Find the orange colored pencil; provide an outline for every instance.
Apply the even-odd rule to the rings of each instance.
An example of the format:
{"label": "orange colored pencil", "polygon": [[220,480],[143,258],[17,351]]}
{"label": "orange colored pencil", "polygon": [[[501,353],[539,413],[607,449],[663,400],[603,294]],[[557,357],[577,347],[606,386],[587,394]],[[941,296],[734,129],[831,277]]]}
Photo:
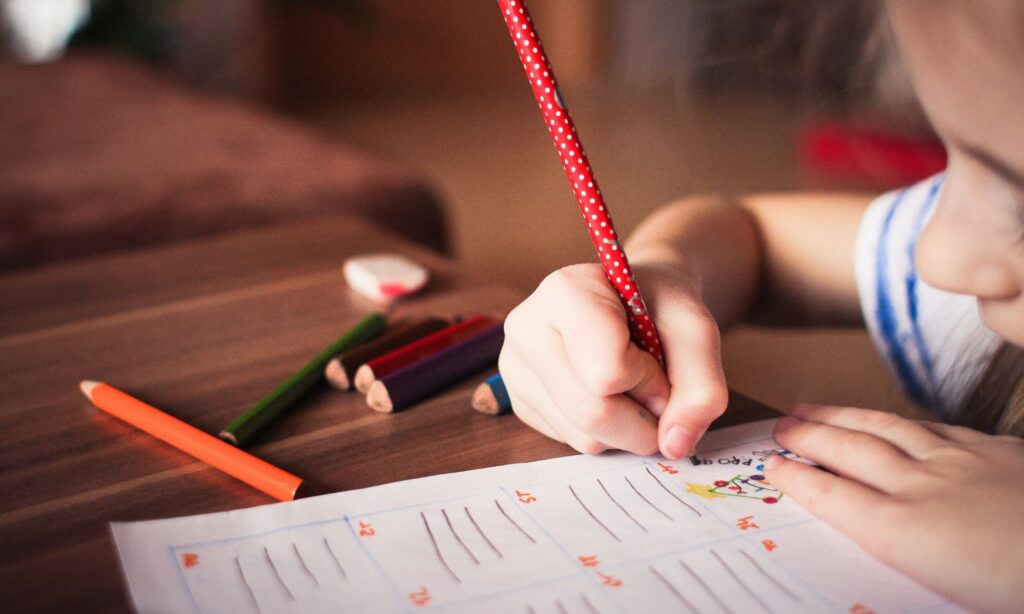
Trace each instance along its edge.
{"label": "orange colored pencil", "polygon": [[85,380],[79,386],[85,395],[98,408],[198,459],[252,486],[281,501],[294,500],[303,480],[153,407],[105,383]]}

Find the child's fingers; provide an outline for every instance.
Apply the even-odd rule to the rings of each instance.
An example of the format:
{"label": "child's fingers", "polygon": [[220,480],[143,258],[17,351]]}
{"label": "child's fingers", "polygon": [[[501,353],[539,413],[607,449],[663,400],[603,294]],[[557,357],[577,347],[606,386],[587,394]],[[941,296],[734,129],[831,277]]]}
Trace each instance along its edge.
{"label": "child's fingers", "polygon": [[549,425],[523,397],[521,391],[529,390],[539,385],[532,373],[521,363],[514,350],[509,344],[505,342],[499,356],[499,370],[508,393],[513,413],[527,425],[550,438],[564,443],[564,439]]}
{"label": "child's fingers", "polygon": [[870,541],[872,529],[887,498],[869,487],[800,462],[788,460],[780,456],[772,456],[766,462],[766,476],[770,483],[816,516],[863,545]]}
{"label": "child's fingers", "polygon": [[523,423],[551,439],[564,443],[564,440],[551,428],[549,424],[524,401],[510,389],[508,392],[513,412]]}
{"label": "child's fingers", "polygon": [[689,301],[682,301],[674,305],[665,305],[657,320],[665,353],[668,377],[671,384],[671,391],[665,411],[660,418],[659,431],[660,449],[666,457],[677,459],[686,455],[715,418],[724,413],[728,400],[728,392],[720,356],[720,338],[716,322],[703,307]]}
{"label": "child's fingers", "polygon": [[631,398],[642,405],[654,416],[660,416],[666,408],[670,392],[670,388],[667,376],[658,362],[649,352],[641,349],[633,343],[628,343],[623,362],[623,368],[627,369],[629,375],[624,382],[632,385],[625,392]]}
{"label": "child's fingers", "polygon": [[785,448],[814,461],[843,476],[854,479],[878,490],[891,492],[910,475],[915,475],[913,461],[905,454],[887,442],[871,434],[813,422],[804,422],[792,417],[785,417],[778,421],[774,433],[776,441]]}
{"label": "child's fingers", "polygon": [[509,391],[513,406],[513,411],[531,427],[558,441],[564,442],[580,452],[587,454],[597,454],[607,449],[606,445],[589,435],[582,432],[565,417],[529,364],[516,354],[515,349],[506,347],[502,352],[499,362],[499,367]]}
{"label": "child's fingers", "polygon": [[609,447],[626,450],[641,455],[653,454],[657,448],[657,423],[652,414],[634,400],[622,394],[605,395],[595,394],[580,381],[569,366],[565,348],[559,337],[547,337],[539,341],[536,357],[530,366],[559,412],[577,430]]}
{"label": "child's fingers", "polygon": [[667,399],[669,392],[668,382],[656,360],[632,343],[624,308],[598,266],[580,265],[563,269],[549,276],[538,291],[543,298],[544,317],[562,338],[567,360],[583,385],[594,395],[607,396],[634,390],[641,402],[656,398]]}
{"label": "child's fingers", "polygon": [[870,434],[884,440],[918,460],[926,458],[931,451],[946,444],[944,438],[915,421],[909,420],[892,413],[847,407],[802,405],[793,410],[791,415],[802,420],[819,423]]}
{"label": "child's fingers", "polygon": [[976,430],[965,427],[946,424],[929,421],[917,421],[921,426],[950,441],[965,444],[982,442],[990,438],[991,436]]}

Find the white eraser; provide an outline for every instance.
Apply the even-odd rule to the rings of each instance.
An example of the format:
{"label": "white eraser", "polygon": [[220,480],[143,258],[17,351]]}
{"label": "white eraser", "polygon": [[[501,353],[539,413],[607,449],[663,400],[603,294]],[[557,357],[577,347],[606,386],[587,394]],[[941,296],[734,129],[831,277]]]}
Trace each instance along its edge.
{"label": "white eraser", "polygon": [[428,270],[405,256],[385,253],[386,254],[370,254],[348,258],[343,267],[343,274],[348,285],[356,292],[378,303],[388,303],[398,298],[416,292],[425,286],[429,278]]}

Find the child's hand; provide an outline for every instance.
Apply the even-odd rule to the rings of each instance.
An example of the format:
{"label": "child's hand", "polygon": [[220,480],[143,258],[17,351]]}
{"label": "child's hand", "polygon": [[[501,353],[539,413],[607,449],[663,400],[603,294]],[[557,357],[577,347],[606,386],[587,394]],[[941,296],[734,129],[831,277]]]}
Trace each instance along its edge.
{"label": "child's hand", "polygon": [[548,276],[530,297],[510,313],[505,322],[506,339],[499,363],[516,414],[531,427],[582,452],[594,454],[613,447],[644,455],[660,450],[671,459],[685,456],[710,424],[726,408],[727,392],[719,354],[720,340],[716,324],[680,271],[635,268],[663,344],[668,376],[650,354],[631,343],[624,307],[598,264],[568,266]]}
{"label": "child's hand", "polygon": [[1024,500],[1024,439],[1005,436],[990,436],[967,428],[911,421],[888,413],[848,408],[803,406],[779,421],[774,434],[779,444],[836,472],[837,476],[799,462],[772,457],[765,470],[772,484],[861,545],[867,552],[971,609],[982,611],[1011,611],[1020,608],[1024,575],[1024,533],[1019,526]]}

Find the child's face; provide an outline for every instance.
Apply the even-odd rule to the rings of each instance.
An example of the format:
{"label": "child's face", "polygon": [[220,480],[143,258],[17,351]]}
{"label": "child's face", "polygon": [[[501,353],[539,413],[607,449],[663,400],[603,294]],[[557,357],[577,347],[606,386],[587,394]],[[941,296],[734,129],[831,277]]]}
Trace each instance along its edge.
{"label": "child's face", "polygon": [[1024,345],[1024,135],[1024,3],[1019,0],[890,0],[887,5],[899,43],[921,101],[949,151],[949,167],[934,215],[918,243],[917,264],[923,278],[935,287],[976,296],[982,317],[988,327],[1016,345]]}

